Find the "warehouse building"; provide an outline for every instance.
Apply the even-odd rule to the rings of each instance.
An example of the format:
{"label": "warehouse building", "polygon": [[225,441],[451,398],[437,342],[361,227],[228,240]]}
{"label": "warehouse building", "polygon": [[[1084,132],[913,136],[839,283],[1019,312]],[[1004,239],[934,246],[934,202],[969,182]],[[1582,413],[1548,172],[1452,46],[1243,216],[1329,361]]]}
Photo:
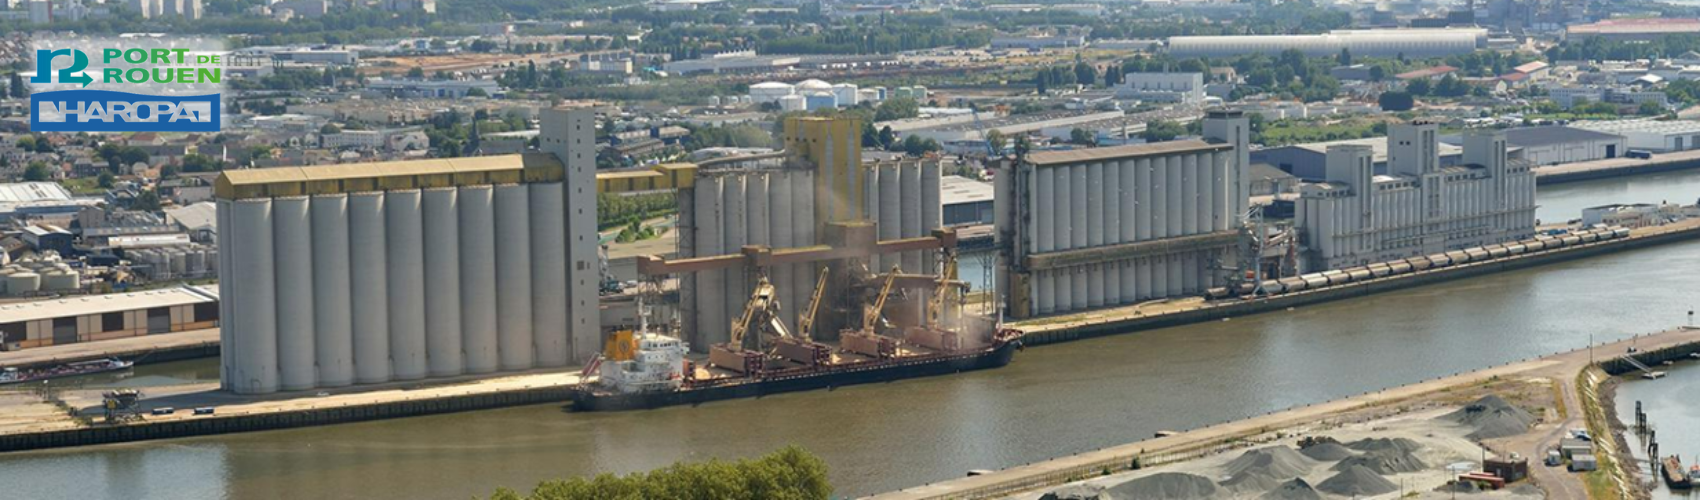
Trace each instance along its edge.
{"label": "warehouse building", "polygon": [[1418,58],[1441,57],[1470,53],[1486,44],[1486,31],[1479,28],[1460,29],[1396,29],[1374,30],[1338,30],[1325,34],[1303,35],[1272,35],[1178,36],[1169,38],[1168,52],[1176,58],[1211,57],[1234,57],[1250,54],[1276,55],[1288,50],[1297,50],[1310,57],[1333,57],[1345,50],[1358,57],[1397,57]]}
{"label": "warehouse building", "polygon": [[1364,145],[1337,145],[1329,148],[1325,181],[1304,186],[1298,203],[1296,224],[1300,229],[1308,270],[1335,269],[1532,237],[1535,225],[1535,175],[1527,164],[1509,159],[1504,133],[1488,129],[1472,130],[1466,133],[1464,165],[1443,167],[1438,159],[1437,123],[1419,121],[1390,127],[1388,140],[1391,156],[1387,175],[1374,174],[1372,149]]}
{"label": "warehouse building", "polygon": [[0,305],[0,351],[15,351],[23,349],[213,328],[219,327],[220,307],[216,291],[199,287],[186,286],[179,288],[117,294],[82,296]]}
{"label": "warehouse building", "polygon": [[1198,293],[1225,281],[1219,270],[1235,265],[1239,231],[1248,203],[1248,158],[1249,123],[1239,111],[1211,111],[1204,120],[1204,135],[1210,142],[1191,140],[1067,151],[1033,153],[1017,163],[1002,166],[995,178],[996,229],[1000,259],[1010,265],[996,282],[1014,317],[1041,316]]}
{"label": "warehouse building", "polygon": [[1197,104],[1203,102],[1205,97],[1204,86],[1204,77],[1202,73],[1163,73],[1138,72],[1125,74],[1123,83],[1116,88],[1116,97],[1124,99],[1136,99],[1149,102]]}
{"label": "warehouse building", "polygon": [[[1327,150],[1335,146],[1365,146],[1370,147],[1376,175],[1388,173],[1389,143],[1385,137],[1367,138],[1299,144],[1262,149],[1250,153],[1252,163],[1266,163],[1307,181],[1323,181],[1326,176]],[[1452,166],[1461,162],[1463,157],[1462,148],[1451,144],[1441,143],[1437,145],[1440,167]]]}
{"label": "warehouse building", "polygon": [[1631,149],[1659,152],[1670,152],[1700,149],[1700,121],[1684,120],[1661,121],[1655,120],[1622,120],[1618,121],[1575,121],[1571,126],[1582,129],[1623,136],[1627,139],[1627,147]]}
{"label": "warehouse building", "polygon": [[[1506,129],[1505,133],[1507,145],[1515,157],[1519,156],[1533,165],[1538,166],[1617,158],[1628,150],[1627,141],[1624,136],[1564,126],[1546,126]],[[1443,139],[1447,143],[1460,146],[1464,140],[1462,136],[1451,136]]]}
{"label": "warehouse building", "polygon": [[990,183],[954,175],[948,175],[941,178],[942,225],[947,226],[958,226],[992,224],[994,220],[993,213],[994,188]]}
{"label": "warehouse building", "polygon": [[226,388],[239,393],[264,393],[564,366],[590,358],[600,347],[594,163],[594,111],[553,109],[543,112],[539,152],[516,155],[382,163],[225,171],[217,181],[220,295],[225,298],[220,316],[231,318],[222,335],[221,378]]}

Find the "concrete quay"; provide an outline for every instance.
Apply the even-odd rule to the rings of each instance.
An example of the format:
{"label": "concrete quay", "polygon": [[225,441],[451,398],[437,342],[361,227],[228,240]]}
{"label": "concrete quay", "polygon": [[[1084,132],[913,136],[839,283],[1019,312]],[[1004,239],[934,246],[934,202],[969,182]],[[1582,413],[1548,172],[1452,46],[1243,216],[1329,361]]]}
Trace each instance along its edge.
{"label": "concrete quay", "polygon": [[[308,392],[284,393],[261,396],[243,396],[220,390],[215,382],[145,390],[138,420],[115,425],[101,424],[101,390],[69,390],[56,395],[66,406],[77,410],[82,420],[28,391],[0,392],[0,452],[102,444],[300,427],[566,401],[581,379],[576,370],[563,371],[540,371],[483,379],[471,377],[425,382],[405,382]],[[152,409],[174,407],[175,413],[168,415],[150,415]],[[196,416],[193,408],[212,407],[216,414]]]}
{"label": "concrete quay", "polygon": [[1634,229],[1630,237],[1583,244],[1552,250],[1390,276],[1268,297],[1211,301],[1195,298],[1162,300],[1127,306],[1023,320],[1010,325],[1025,332],[1023,340],[1027,345],[1039,345],[1231,318],[1383,292],[1555,263],[1664,244],[1700,238],[1700,218],[1665,225]]}
{"label": "concrete quay", "polygon": [[[1579,426],[1581,415],[1574,382],[1579,372],[1597,361],[1607,361],[1624,355],[1632,345],[1644,353],[1688,353],[1700,348],[1700,329],[1687,327],[1479,370],[1244,419],[1217,424],[1179,433],[1014,467],[979,475],[924,485],[867,497],[876,500],[917,500],[998,498],[1042,489],[1101,474],[1103,470],[1124,471],[1137,459],[1145,464],[1174,462],[1195,458],[1215,444],[1262,435],[1280,429],[1298,427],[1364,408],[1387,406],[1454,388],[1482,383],[1500,378],[1545,378],[1561,383],[1567,418],[1557,422],[1541,424],[1522,436],[1488,444],[1531,457],[1545,456],[1543,450],[1567,429]],[[1587,498],[1576,476],[1563,474],[1556,469],[1533,471],[1549,498]]]}
{"label": "concrete quay", "polygon": [[1700,149],[1658,154],[1649,159],[1616,158],[1548,166],[1534,167],[1537,185],[1546,185],[1650,173],[1664,172],[1700,168]]}

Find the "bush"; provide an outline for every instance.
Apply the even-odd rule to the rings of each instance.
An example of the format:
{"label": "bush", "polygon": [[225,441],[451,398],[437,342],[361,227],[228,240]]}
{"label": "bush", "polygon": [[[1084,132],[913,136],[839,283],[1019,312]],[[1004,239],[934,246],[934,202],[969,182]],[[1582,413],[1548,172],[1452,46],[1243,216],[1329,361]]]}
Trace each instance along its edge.
{"label": "bush", "polygon": [[648,473],[635,473],[624,476],[602,474],[592,478],[578,478],[542,482],[527,496],[505,488],[498,489],[491,500],[668,499],[768,499],[793,500],[826,499],[831,493],[824,461],[796,446],[788,446],[758,459],[733,462],[714,460],[694,464],[680,463]]}

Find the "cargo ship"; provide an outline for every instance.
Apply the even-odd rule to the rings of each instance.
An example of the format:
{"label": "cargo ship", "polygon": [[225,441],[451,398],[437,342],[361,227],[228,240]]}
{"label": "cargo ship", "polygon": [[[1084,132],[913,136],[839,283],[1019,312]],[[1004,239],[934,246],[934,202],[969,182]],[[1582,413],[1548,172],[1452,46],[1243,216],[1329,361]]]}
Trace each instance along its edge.
{"label": "cargo ship", "polygon": [[[1021,332],[985,318],[970,316],[945,321],[935,314],[927,324],[885,328],[885,335],[873,326],[885,323],[877,316],[891,290],[891,277],[864,321],[864,328],[842,331],[837,347],[811,340],[809,330],[825,284],[825,270],[795,334],[786,330],[782,321],[777,321],[777,304],[772,286],[762,278],[732,333],[732,341],[711,346],[706,364],[688,360],[689,345],[676,337],[649,331],[640,306],[640,327],[611,334],[604,351],[583,370],[586,381],[572,395],[574,411],[613,411],[646,409],[888,381],[1002,367],[1011,362],[1015,352],[1022,348]],[[746,348],[745,339],[761,339],[755,349]],[[942,299],[936,310],[945,310]]]}
{"label": "cargo ship", "polygon": [[812,366],[798,366],[739,373],[714,366],[698,366],[687,359],[688,345],[676,338],[656,333],[634,333],[616,334],[632,353],[620,360],[605,360],[599,363],[600,372],[595,383],[587,383],[573,394],[573,410],[578,411],[614,411],[656,408],[677,405],[693,405],[713,401],[888,381],[1002,367],[1011,362],[1015,352],[1021,348],[1018,331],[1004,329],[987,347],[960,351],[937,351],[899,347],[888,357],[864,356],[849,352],[836,353],[828,362]]}
{"label": "cargo ship", "polygon": [[8,368],[0,372],[0,385],[15,384],[48,380],[52,379],[93,374],[124,370],[133,366],[133,362],[125,361],[115,358],[68,363],[46,368],[26,369]]}

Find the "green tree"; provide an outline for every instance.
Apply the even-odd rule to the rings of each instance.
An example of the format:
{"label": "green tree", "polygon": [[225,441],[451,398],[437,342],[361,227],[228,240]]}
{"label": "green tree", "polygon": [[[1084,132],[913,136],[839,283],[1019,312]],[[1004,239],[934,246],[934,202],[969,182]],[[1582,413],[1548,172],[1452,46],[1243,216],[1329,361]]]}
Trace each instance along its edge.
{"label": "green tree", "polygon": [[1415,101],[1412,95],[1407,92],[1385,92],[1379,96],[1378,102],[1383,111],[1390,112],[1408,111],[1414,107]]}
{"label": "green tree", "polygon": [[1337,63],[1341,66],[1349,66],[1353,64],[1353,56],[1348,48],[1343,48],[1337,58]]}
{"label": "green tree", "polygon": [[467,91],[466,96],[469,97],[489,97],[489,94],[481,88],[473,87]]}
{"label": "green tree", "polygon": [[1014,148],[1018,160],[1025,160],[1026,156],[1031,150],[1032,144],[1027,135],[1024,134],[1017,137]]}
{"label": "green tree", "polygon": [[407,73],[407,77],[413,79],[423,79],[425,76],[424,70],[420,67],[416,66],[409,69]]}
{"label": "green tree", "polygon": [[1156,142],[1169,141],[1186,133],[1186,127],[1173,121],[1165,120],[1157,120],[1147,123],[1147,129],[1142,133],[1142,138],[1148,142]]}
{"label": "green tree", "polygon": [[887,121],[900,119],[913,118],[919,116],[919,104],[912,98],[894,98],[885,101],[876,107],[874,121]]}
{"label": "green tree", "polygon": [[13,72],[10,76],[8,90],[11,97],[16,98],[24,98],[29,96],[29,90],[19,72]]}
{"label": "green tree", "polygon": [[1077,82],[1089,86],[1098,80],[1097,71],[1093,66],[1083,62],[1077,62],[1074,67],[1075,78]]}
{"label": "green tree", "polygon": [[25,169],[23,175],[23,180],[33,182],[48,181],[52,179],[53,175],[51,167],[44,163],[39,161],[33,161],[28,164]]}
{"label": "green tree", "polygon": [[826,500],[832,493],[824,461],[796,446],[788,446],[758,459],[726,462],[717,459],[694,464],[680,463],[648,473],[636,473],[625,476],[604,474],[591,478],[579,478],[542,482],[527,496],[505,488],[497,490],[490,500],[578,500],[623,499],[736,500],[749,499]]}
{"label": "green tree", "polygon": [[1667,110],[1664,106],[1652,101],[1643,101],[1638,108],[1638,114],[1645,116],[1658,116],[1666,114]]}
{"label": "green tree", "polygon": [[986,133],[985,139],[992,151],[996,154],[1001,155],[1007,145],[1007,137],[999,129],[992,129]]}
{"label": "green tree", "polygon": [[160,210],[161,206],[161,201],[158,194],[154,189],[140,191],[132,202],[131,208],[135,210],[152,212]]}
{"label": "green tree", "polygon": [[1070,142],[1074,144],[1091,146],[1096,145],[1096,135],[1089,131],[1081,128],[1075,128],[1070,131]]}
{"label": "green tree", "polygon": [[342,133],[342,129],[335,124],[331,123],[327,123],[323,125],[319,131],[319,134],[324,135],[330,135]]}
{"label": "green tree", "polygon": [[1425,96],[1430,94],[1433,89],[1433,84],[1427,78],[1418,78],[1407,83],[1406,87],[1406,91],[1415,96]]}
{"label": "green tree", "polygon": [[101,172],[97,178],[97,185],[102,188],[107,189],[112,188],[115,184],[116,177],[111,172]]}

